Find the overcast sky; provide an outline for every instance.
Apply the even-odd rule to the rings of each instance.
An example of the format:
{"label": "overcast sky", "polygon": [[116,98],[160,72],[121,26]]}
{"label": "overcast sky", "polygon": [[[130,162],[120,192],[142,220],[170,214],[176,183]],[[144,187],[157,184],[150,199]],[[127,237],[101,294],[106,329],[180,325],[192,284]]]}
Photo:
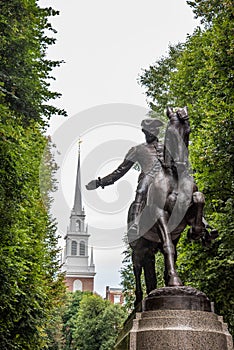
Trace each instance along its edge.
{"label": "overcast sky", "polygon": [[53,74],[56,79],[51,85],[54,90],[62,93],[62,97],[54,103],[68,112],[69,118],[54,116],[51,120],[48,132],[56,143],[61,157],[58,161],[60,166],[60,172],[58,176],[60,196],[55,197],[55,213],[60,234],[64,235],[73,203],[77,157],[77,141],[80,136],[83,141],[81,145],[82,185],[83,199],[91,234],[91,243],[94,247],[94,258],[96,266],[95,289],[99,294],[104,295],[106,285],[118,287],[120,280],[119,270],[121,266],[123,246],[122,242],[128,207],[133,198],[138,174],[134,169],[118,184],[104,190],[87,193],[83,185],[93,177],[102,176],[115,169],[127,151],[133,145],[144,141],[140,130],[137,126],[148,110],[143,88],[137,83],[137,77],[160,57],[167,54],[168,45],[185,41],[187,34],[191,34],[198,24],[185,0],[117,0],[92,0],[88,1],[74,0],[39,0],[40,7],[50,6],[60,11],[60,15],[51,19],[52,26],[58,31],[56,45],[48,49],[48,57],[52,59],[66,61],[61,67],[55,69]]}

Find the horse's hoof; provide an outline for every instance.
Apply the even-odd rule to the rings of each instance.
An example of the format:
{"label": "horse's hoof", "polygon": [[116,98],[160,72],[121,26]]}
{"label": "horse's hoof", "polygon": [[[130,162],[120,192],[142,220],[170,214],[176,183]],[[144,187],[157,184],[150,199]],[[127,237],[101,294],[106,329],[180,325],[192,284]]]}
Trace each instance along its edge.
{"label": "horse's hoof", "polygon": [[217,230],[216,229],[212,229],[210,232],[206,229],[203,237],[202,238],[202,242],[203,246],[208,247],[212,246],[211,245],[211,242],[216,239],[219,235]]}
{"label": "horse's hoof", "polygon": [[216,229],[212,229],[210,232],[206,232],[205,236],[205,240],[207,241],[211,241],[216,239],[219,235],[217,230]]}
{"label": "horse's hoof", "polygon": [[188,231],[187,236],[189,240],[193,240],[195,241],[200,239],[203,235],[203,229],[201,228],[193,228],[195,227],[191,228]]}
{"label": "horse's hoof", "polygon": [[181,286],[183,285],[181,279],[177,276],[179,275],[172,275],[171,277],[170,275],[168,282],[168,286],[171,287]]}

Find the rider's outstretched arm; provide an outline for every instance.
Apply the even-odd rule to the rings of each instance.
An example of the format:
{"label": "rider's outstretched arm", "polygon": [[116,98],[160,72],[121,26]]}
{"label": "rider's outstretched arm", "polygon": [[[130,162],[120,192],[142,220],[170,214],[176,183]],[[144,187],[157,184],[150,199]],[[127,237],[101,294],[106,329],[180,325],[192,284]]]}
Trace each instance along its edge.
{"label": "rider's outstretched arm", "polygon": [[99,187],[105,188],[103,187],[110,185],[111,185],[119,179],[133,166],[134,162],[125,158],[125,160],[120,164],[116,170],[115,170],[110,174],[106,176],[101,179],[100,176],[97,180],[93,180],[86,185],[86,188],[89,190],[93,190]]}

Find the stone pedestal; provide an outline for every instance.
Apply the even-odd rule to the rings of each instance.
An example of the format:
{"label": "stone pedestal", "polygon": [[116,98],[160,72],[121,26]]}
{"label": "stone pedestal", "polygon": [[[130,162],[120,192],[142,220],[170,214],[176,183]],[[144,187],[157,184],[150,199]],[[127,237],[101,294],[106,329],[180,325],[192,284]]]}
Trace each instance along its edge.
{"label": "stone pedestal", "polygon": [[155,311],[149,311],[138,313],[136,318],[133,323],[133,327],[130,333],[130,345],[129,349],[134,350],[208,350],[233,350],[231,337],[227,330],[227,328],[220,317],[211,312],[179,310],[159,310]]}
{"label": "stone pedestal", "polygon": [[191,287],[166,287],[153,291],[144,301],[142,307],[142,312],[137,312],[129,317],[124,329],[118,340],[115,350],[233,350],[232,338],[223,319],[211,311],[211,305],[207,297],[202,293]]}

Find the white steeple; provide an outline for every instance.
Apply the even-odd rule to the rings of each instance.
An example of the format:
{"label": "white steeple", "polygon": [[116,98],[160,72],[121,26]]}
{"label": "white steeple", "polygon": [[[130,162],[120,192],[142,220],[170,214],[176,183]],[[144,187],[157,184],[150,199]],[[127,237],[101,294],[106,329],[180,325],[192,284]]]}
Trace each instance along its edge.
{"label": "white steeple", "polygon": [[88,234],[87,226],[85,222],[85,214],[84,209],[82,206],[81,180],[80,157],[80,142],[79,140],[78,158],[74,202],[70,217],[70,221],[65,238],[66,242],[64,256],[64,264],[62,270],[65,274],[66,283],[70,291],[80,290],[84,291],[86,290],[93,291],[93,285],[95,273],[95,266],[93,262],[93,248],[91,248],[90,266],[89,264],[88,245],[90,234]]}
{"label": "white steeple", "polygon": [[81,184],[81,180],[80,165],[80,142],[79,140],[78,157],[77,173],[76,178],[75,195],[73,208],[73,212],[76,214],[78,214],[82,215],[83,211],[82,204]]}

